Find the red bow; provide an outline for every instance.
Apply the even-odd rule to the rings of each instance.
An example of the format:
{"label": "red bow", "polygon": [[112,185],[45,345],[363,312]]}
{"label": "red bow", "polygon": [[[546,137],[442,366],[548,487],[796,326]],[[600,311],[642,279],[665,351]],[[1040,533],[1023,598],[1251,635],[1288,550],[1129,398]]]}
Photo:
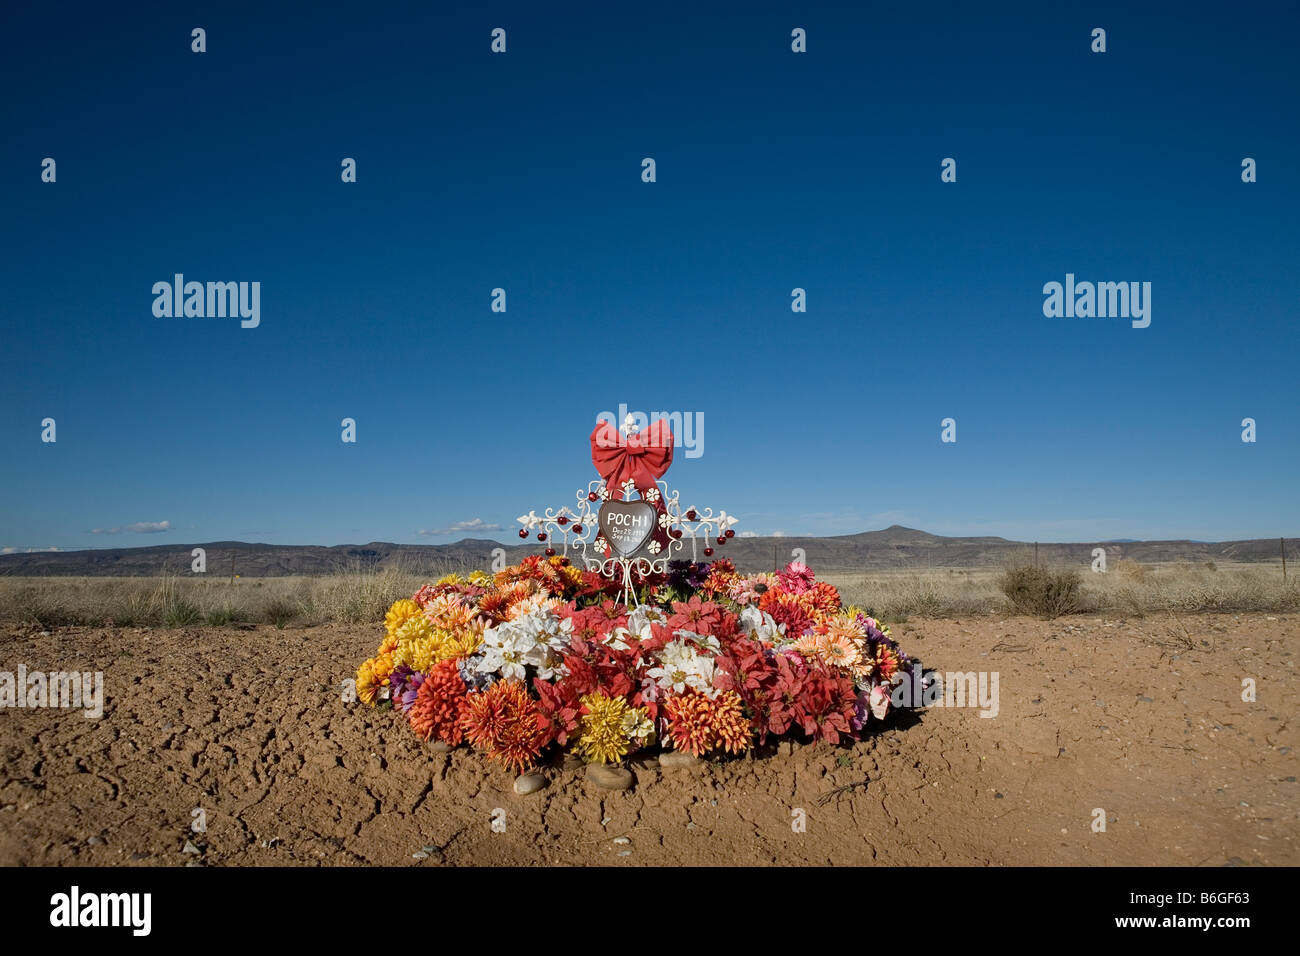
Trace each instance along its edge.
{"label": "red bow", "polygon": [[591,434],[592,461],[614,498],[627,498],[622,489],[623,484],[630,479],[639,491],[646,491],[666,472],[672,461],[674,438],[666,419],[659,419],[641,432],[624,437],[609,421],[601,420]]}

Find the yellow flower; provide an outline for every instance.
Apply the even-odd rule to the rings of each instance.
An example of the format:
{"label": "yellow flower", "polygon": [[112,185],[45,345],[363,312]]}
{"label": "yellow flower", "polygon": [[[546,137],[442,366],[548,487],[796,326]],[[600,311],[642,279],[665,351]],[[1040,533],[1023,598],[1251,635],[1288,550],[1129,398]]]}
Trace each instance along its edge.
{"label": "yellow flower", "polygon": [[381,689],[389,684],[389,676],[394,668],[393,657],[385,654],[363,662],[357,671],[356,684],[358,696],[365,704],[373,705]]}
{"label": "yellow flower", "polygon": [[433,626],[421,612],[416,616],[411,617],[399,626],[395,634],[397,646],[392,655],[396,664],[404,664],[417,671],[427,673],[432,664],[434,652],[439,642],[435,637]]}
{"label": "yellow flower", "polygon": [[629,750],[629,735],[624,729],[624,720],[630,711],[635,712],[622,697],[611,698],[599,693],[583,695],[580,700],[585,712],[580,718],[579,734],[575,747],[578,754],[589,763],[612,763],[621,759]]}
{"label": "yellow flower", "polygon": [[433,655],[436,661],[467,656],[475,652],[482,643],[486,622],[482,618],[478,618],[458,630],[454,631],[437,630],[434,636],[442,636]]}
{"label": "yellow flower", "polygon": [[422,614],[421,609],[412,599],[402,599],[395,602],[390,608],[385,617],[385,624],[387,632],[390,636],[396,633],[400,626],[414,616]]}

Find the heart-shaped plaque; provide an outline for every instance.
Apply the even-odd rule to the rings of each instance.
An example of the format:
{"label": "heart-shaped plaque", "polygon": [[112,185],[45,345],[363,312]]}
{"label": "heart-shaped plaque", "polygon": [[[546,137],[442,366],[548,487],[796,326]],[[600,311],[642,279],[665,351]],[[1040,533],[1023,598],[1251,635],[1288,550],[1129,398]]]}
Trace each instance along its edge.
{"label": "heart-shaped plaque", "polygon": [[624,501],[618,500],[608,500],[603,503],[600,509],[598,519],[601,533],[617,557],[629,557],[638,551],[651,537],[655,530],[657,522],[657,513],[655,507],[643,500]]}

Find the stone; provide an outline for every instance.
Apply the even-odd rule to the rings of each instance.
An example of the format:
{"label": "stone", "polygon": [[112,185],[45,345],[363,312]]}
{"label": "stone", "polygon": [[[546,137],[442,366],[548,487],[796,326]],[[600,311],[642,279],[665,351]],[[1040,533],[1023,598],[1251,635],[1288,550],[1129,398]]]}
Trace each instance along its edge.
{"label": "stone", "polygon": [[629,764],[637,770],[642,771],[646,771],[654,769],[659,766],[660,755],[640,751],[629,759]]}
{"label": "stone", "polygon": [[621,836],[614,838],[612,842],[616,845],[627,845],[631,842],[629,838],[625,836]]}
{"label": "stone", "polygon": [[518,795],[525,795],[533,793],[541,789],[546,785],[546,781],[545,777],[539,774],[524,774],[516,778],[513,785],[514,793]]}
{"label": "stone", "polygon": [[599,788],[611,790],[627,790],[632,786],[634,779],[631,772],[623,768],[598,764],[591,764],[587,766],[586,777],[588,781]]}
{"label": "stone", "polygon": [[201,852],[198,847],[190,841],[187,840],[182,851],[183,854],[195,855],[199,855]]}
{"label": "stone", "polygon": [[700,760],[696,757],[688,753],[675,751],[666,751],[659,756],[659,766],[665,769],[674,769],[691,768],[699,766]]}
{"label": "stone", "polygon": [[430,748],[433,752],[440,753],[448,753],[453,749],[450,745],[443,741],[439,740],[435,740],[430,744]]}
{"label": "stone", "polygon": [[560,763],[561,770],[569,771],[579,769],[583,767],[585,763],[581,758],[574,754],[567,752],[563,754]]}

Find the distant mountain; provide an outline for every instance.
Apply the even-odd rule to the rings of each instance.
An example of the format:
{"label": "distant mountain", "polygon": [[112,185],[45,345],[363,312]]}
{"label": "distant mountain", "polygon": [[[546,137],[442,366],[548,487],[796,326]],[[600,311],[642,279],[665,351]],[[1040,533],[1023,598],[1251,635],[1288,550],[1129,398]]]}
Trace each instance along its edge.
{"label": "distant mountain", "polygon": [[[769,570],[789,562],[795,549],[801,549],[814,570],[850,570],[1000,567],[1011,562],[1032,560],[1035,549],[1042,563],[1088,565],[1095,547],[1106,547],[1108,564],[1126,557],[1143,563],[1186,562],[1255,562],[1275,560],[1280,554],[1277,538],[1212,543],[1188,541],[1120,541],[1089,543],[1024,543],[997,537],[945,537],[896,525],[882,530],[832,537],[735,537],[722,548],[713,543],[715,557],[728,557],[743,571]],[[467,539],[447,545],[412,545],[381,542],[340,546],[275,545],[229,541],[113,549],[0,555],[0,575],[55,576],[61,575],[146,576],[168,572],[189,572],[194,547],[205,548],[207,573],[215,577],[237,574],[246,577],[325,574],[356,569],[397,569],[425,575],[490,567],[493,549],[502,548],[509,563],[542,551],[538,543],[507,545],[491,540]],[[704,560],[703,549],[712,543],[699,539],[698,560]],[[688,541],[685,557],[692,555]]]}

